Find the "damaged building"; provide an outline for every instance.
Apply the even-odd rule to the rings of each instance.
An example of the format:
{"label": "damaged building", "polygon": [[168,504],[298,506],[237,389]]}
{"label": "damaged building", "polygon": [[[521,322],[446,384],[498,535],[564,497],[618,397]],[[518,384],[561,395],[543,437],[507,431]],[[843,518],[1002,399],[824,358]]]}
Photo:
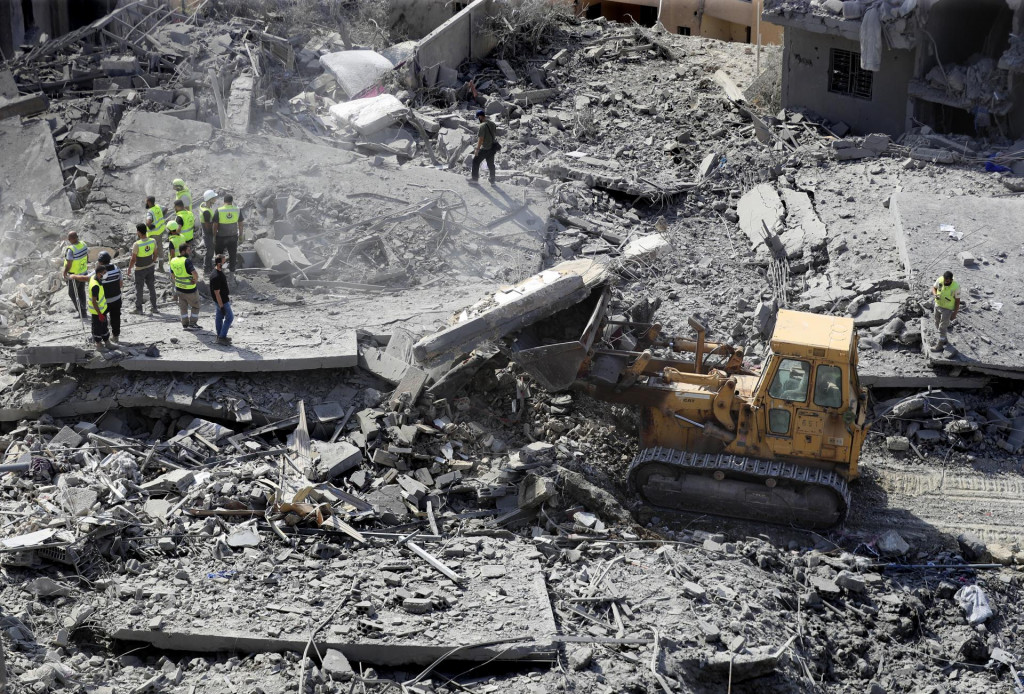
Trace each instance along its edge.
{"label": "damaged building", "polygon": [[[1024,408],[1020,258],[1024,151],[997,131],[988,139],[938,133],[963,121],[948,104],[901,138],[878,132],[871,110],[781,107],[779,46],[758,49],[758,1],[591,3],[593,17],[551,0],[444,2],[109,2],[85,23],[43,27],[36,12],[78,3],[20,1],[26,33],[0,69],[0,692],[123,694],[227,692],[325,694],[816,692],[987,694],[1024,688],[1024,619],[1017,605],[1024,575]],[[858,53],[846,71],[863,92],[863,13],[878,11],[882,41],[870,93],[879,98],[892,53],[911,58],[903,99],[918,80],[979,86],[977,52],[1013,66],[1003,4],[935,24],[943,4],[765,2],[765,15],[806,51]],[[155,271],[153,305],[127,272],[148,196],[169,207],[179,177],[190,187],[196,217],[208,190],[245,216],[236,262],[226,276],[234,318],[226,344],[216,329],[213,275],[196,262],[199,320],[185,327],[172,273]],[[121,333],[109,346],[95,340],[63,276],[70,230],[79,233],[90,270],[105,252],[123,273]],[[938,351],[931,288],[946,269],[961,283],[961,307]],[[471,182],[482,111],[502,148]],[[928,54],[927,44],[950,45],[954,20],[980,47]],[[197,228],[198,261],[211,249]],[[788,90],[813,83],[793,72]]]}
{"label": "damaged building", "polygon": [[1019,3],[1000,0],[980,0],[968,3],[951,0],[855,0],[818,3],[801,0],[769,0],[765,5],[764,20],[785,27],[782,103],[788,108],[802,108],[828,118],[844,135],[846,128],[860,134],[879,132],[896,136],[916,126],[925,125],[940,133],[1018,138],[1024,135],[1024,87],[1020,75],[1020,28],[1024,21]]}

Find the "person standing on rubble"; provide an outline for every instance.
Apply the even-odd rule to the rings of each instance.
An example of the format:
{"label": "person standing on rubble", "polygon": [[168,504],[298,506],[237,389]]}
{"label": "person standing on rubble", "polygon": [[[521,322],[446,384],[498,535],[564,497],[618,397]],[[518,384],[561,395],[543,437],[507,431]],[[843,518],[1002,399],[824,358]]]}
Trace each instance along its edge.
{"label": "person standing on rubble", "polygon": [[233,196],[229,194],[224,194],[224,204],[219,207],[214,218],[215,252],[219,255],[227,252],[229,263],[229,271],[233,274],[237,268],[237,251],[238,245],[244,236],[243,223],[243,217],[240,209],[233,204]]}
{"label": "person standing on rubble", "polygon": [[193,241],[194,233],[194,216],[191,210],[186,208],[185,204],[181,198],[174,202],[175,220],[180,230],[181,235],[185,242],[190,243]]}
{"label": "person standing on rubble", "polygon": [[183,244],[180,248],[180,254],[171,259],[169,263],[176,292],[182,326],[185,330],[199,330],[198,318],[200,311],[200,299],[197,287],[199,279],[198,274],[189,256],[190,244]]}
{"label": "person standing on rubble", "polygon": [[148,234],[147,226],[141,223],[136,225],[137,233],[137,240],[132,248],[132,256],[126,273],[130,276],[135,269],[136,308],[132,313],[143,314],[143,288],[148,288],[151,307],[154,314],[158,313],[155,285],[155,279],[157,244]]}
{"label": "person standing on rubble", "polygon": [[102,281],[107,271],[107,266],[99,262],[92,276],[85,274],[75,276],[76,280],[83,282],[88,281],[88,312],[91,317],[91,334],[98,350],[101,344],[108,350],[113,349],[109,340],[110,336],[108,318],[108,308]]}
{"label": "person standing on rubble", "polygon": [[97,259],[99,264],[106,267],[105,273],[101,280],[101,284],[107,309],[106,312],[111,342],[119,344],[121,309],[122,304],[121,297],[123,283],[121,271],[113,261],[109,252],[101,251]]}
{"label": "person standing on rubble", "polygon": [[215,259],[215,268],[209,278],[209,285],[211,294],[217,306],[215,316],[215,326],[217,334],[217,343],[223,345],[229,345],[233,342],[227,335],[234,318],[230,300],[230,292],[226,277],[223,270],[224,255],[217,255]]}
{"label": "person standing on rubble", "polygon": [[163,272],[162,239],[165,229],[165,219],[164,210],[161,206],[157,205],[154,196],[147,196],[146,201],[147,214],[146,219],[147,233],[149,238],[153,239],[156,245],[154,252],[159,262],[159,271]]}
{"label": "person standing on rubble", "polygon": [[495,123],[487,118],[485,111],[477,110],[476,116],[480,126],[478,130],[478,138],[472,162],[472,170],[470,183],[478,183],[480,163],[486,159],[488,167],[490,185],[495,183],[495,170],[494,157],[500,149],[500,144],[497,140],[497,129]]}
{"label": "person standing on rubble", "polygon": [[175,191],[175,201],[182,201],[184,208],[190,211],[192,210],[192,198],[190,190],[185,184],[184,180],[180,178],[177,178],[172,181],[172,185]]}
{"label": "person standing on rubble", "polygon": [[180,232],[180,228],[176,221],[168,221],[166,226],[168,233],[168,260],[172,260],[181,254],[181,248],[186,242]]}
{"label": "person standing on rubble", "polygon": [[211,189],[204,192],[203,197],[203,201],[200,205],[200,221],[203,231],[204,251],[205,255],[204,262],[204,270],[205,274],[209,274],[213,268],[214,244],[214,225],[216,210],[215,200],[218,197],[215,191]]}
{"label": "person standing on rubble", "polygon": [[85,243],[80,241],[77,232],[69,231],[67,237],[68,246],[65,251],[62,279],[66,281],[68,286],[68,292],[76,311],[83,320],[87,314],[86,289],[84,282],[68,276],[75,275],[82,276],[87,271],[88,257],[88,247]]}
{"label": "person standing on rubble", "polygon": [[952,272],[947,270],[936,281],[932,288],[932,292],[935,299],[934,314],[933,312],[935,326],[939,334],[937,339],[931,346],[931,351],[940,352],[948,343],[948,326],[955,319],[961,304],[960,284],[954,280]]}

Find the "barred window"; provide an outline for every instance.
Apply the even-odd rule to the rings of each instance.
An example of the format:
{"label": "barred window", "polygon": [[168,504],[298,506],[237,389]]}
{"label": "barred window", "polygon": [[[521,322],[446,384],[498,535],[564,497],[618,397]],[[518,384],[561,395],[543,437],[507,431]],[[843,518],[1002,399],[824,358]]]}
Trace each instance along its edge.
{"label": "barred window", "polygon": [[839,49],[831,49],[829,73],[829,91],[868,100],[872,99],[873,73],[860,68],[860,53]]}

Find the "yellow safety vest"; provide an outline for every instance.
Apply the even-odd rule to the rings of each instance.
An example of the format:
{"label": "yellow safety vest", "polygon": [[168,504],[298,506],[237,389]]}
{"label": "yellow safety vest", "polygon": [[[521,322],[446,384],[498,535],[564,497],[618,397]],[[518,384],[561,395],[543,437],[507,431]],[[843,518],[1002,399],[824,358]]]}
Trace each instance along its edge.
{"label": "yellow safety vest", "polygon": [[212,222],[216,221],[216,212],[213,208],[209,207],[207,202],[203,202],[200,206],[200,221],[203,222],[203,212],[210,212],[210,223],[212,228]]}
{"label": "yellow safety vest", "polygon": [[[96,280],[95,276],[90,279],[88,286],[88,298],[87,300],[89,313],[95,315],[106,314],[107,310],[107,306],[104,289],[101,283]],[[99,288],[98,296],[96,303],[100,311],[97,312],[92,300],[92,293],[93,287]]]}
{"label": "yellow safety vest", "polygon": [[936,296],[936,304],[939,308],[948,309],[953,309],[955,306],[955,294],[959,289],[959,284],[954,280],[950,285],[945,285],[944,278],[940,276],[937,281],[936,285],[939,289]]}
{"label": "yellow safety vest", "polygon": [[153,216],[154,222],[153,228],[149,229],[147,233],[149,237],[154,238],[161,236],[165,230],[165,222],[162,208],[158,205],[155,205],[147,211]]}
{"label": "yellow safety vest", "polygon": [[186,267],[186,258],[180,256],[170,260],[170,268],[174,277],[175,288],[179,290],[191,290],[196,288],[196,284],[191,273],[187,272]]}
{"label": "yellow safety vest", "polygon": [[80,240],[77,244],[69,246],[71,264],[69,272],[72,274],[83,274],[87,271],[88,261],[88,246]]}
{"label": "yellow safety vest", "polygon": [[176,257],[181,255],[180,247],[186,243],[186,239],[180,234],[173,234],[169,236],[168,257],[169,259],[172,248]]}
{"label": "yellow safety vest", "polygon": [[176,191],[176,195],[175,200],[183,199],[186,209],[191,209],[192,205],[192,199],[191,192],[187,186],[180,191]]}
{"label": "yellow safety vest", "polygon": [[232,205],[226,205],[218,208],[216,216],[216,220],[219,226],[218,233],[221,237],[229,237],[238,235],[237,227],[240,216],[240,212],[238,208]]}
{"label": "yellow safety vest", "polygon": [[137,242],[137,258],[147,258],[153,255],[156,249],[156,242],[151,238],[147,238],[145,241],[141,240]]}
{"label": "yellow safety vest", "polygon": [[194,214],[189,210],[188,209],[177,212],[177,216],[182,218],[181,234],[187,242],[193,240],[194,234]]}

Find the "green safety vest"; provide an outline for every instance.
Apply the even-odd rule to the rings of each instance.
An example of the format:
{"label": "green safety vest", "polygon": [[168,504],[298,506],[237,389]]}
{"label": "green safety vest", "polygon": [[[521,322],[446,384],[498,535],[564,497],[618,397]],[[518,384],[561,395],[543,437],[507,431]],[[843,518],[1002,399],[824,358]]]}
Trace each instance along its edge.
{"label": "green safety vest", "polygon": [[200,206],[200,221],[203,222],[203,212],[210,212],[210,223],[212,228],[212,224],[216,219],[216,212],[213,208],[209,207],[208,202],[203,202]]}
{"label": "green safety vest", "polygon": [[939,288],[936,298],[936,304],[939,308],[948,309],[953,309],[955,306],[955,294],[959,289],[959,284],[954,280],[950,285],[945,285],[944,278],[940,276],[936,284]]}
{"label": "green safety vest", "polygon": [[83,242],[79,240],[78,244],[72,245],[68,247],[70,258],[65,258],[71,260],[71,264],[69,272],[72,274],[83,274],[87,271],[88,261],[88,246]]}
{"label": "green safety vest", "polygon": [[170,268],[173,273],[175,288],[181,290],[191,290],[196,288],[196,284],[191,273],[187,272],[186,267],[186,258],[179,256],[170,261]]}
{"label": "green safety vest", "polygon": [[149,237],[153,238],[161,236],[165,230],[165,222],[162,208],[158,205],[155,205],[147,211],[153,216],[154,224],[152,228],[147,231]]}
{"label": "green safety vest", "polygon": [[194,215],[191,211],[186,209],[176,213],[182,219],[181,234],[187,242],[193,240],[194,222]]}
{"label": "green safety vest", "polygon": [[148,238],[145,240],[141,240],[137,242],[137,258],[147,258],[153,255],[156,249],[156,242],[152,238]]}
{"label": "green safety vest", "polygon": [[[88,286],[88,310],[90,314],[98,315],[107,313],[107,306],[104,289],[101,283],[96,280],[95,276],[90,279]],[[92,293],[93,287],[99,288],[98,297],[96,303],[98,305],[99,311],[94,307],[92,299]]]}
{"label": "green safety vest", "polygon": [[237,228],[240,216],[240,212],[238,208],[232,205],[226,205],[218,208],[216,218],[219,227],[218,232],[220,236],[224,237],[237,236],[238,233]]}
{"label": "green safety vest", "polygon": [[186,209],[191,209],[192,205],[192,199],[191,192],[187,186],[180,191],[175,191],[176,195],[175,200],[183,199],[184,204]]}
{"label": "green safety vest", "polygon": [[170,259],[170,252],[173,248],[176,257],[181,256],[181,247],[187,242],[181,233],[169,236],[168,256]]}

